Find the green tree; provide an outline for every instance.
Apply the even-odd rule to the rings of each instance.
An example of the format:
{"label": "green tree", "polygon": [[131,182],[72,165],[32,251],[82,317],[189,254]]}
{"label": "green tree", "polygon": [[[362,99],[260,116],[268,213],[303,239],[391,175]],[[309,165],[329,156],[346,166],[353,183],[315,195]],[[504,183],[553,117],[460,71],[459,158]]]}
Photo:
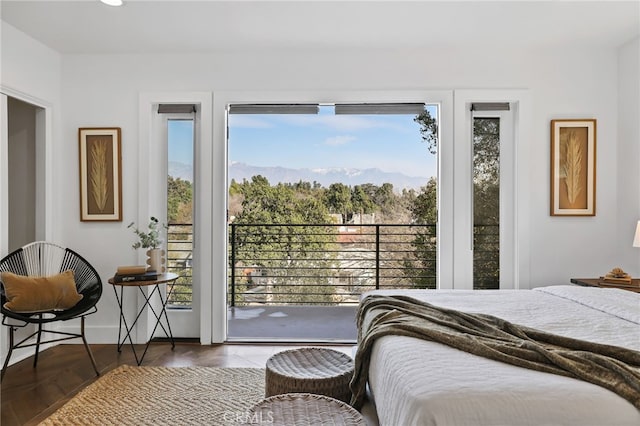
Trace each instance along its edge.
{"label": "green tree", "polygon": [[351,201],[351,191],[349,187],[341,183],[332,183],[329,187],[325,194],[326,198],[326,202],[330,212],[335,213],[343,214],[343,221],[346,221],[349,214],[353,212],[353,207]]}
{"label": "green tree", "polygon": [[366,214],[372,213],[376,210],[376,206],[371,199],[368,193],[364,189],[361,185],[355,185],[353,188],[351,198],[351,205],[354,212]]}
{"label": "green tree", "polygon": [[[328,209],[317,198],[310,194],[305,195],[294,189],[294,185],[278,184],[272,187],[266,178],[259,176],[253,176],[251,182],[244,182],[238,187],[243,196],[242,211],[236,216],[233,227],[231,248],[235,248],[234,258],[236,271],[249,267],[257,267],[265,271],[260,281],[267,286],[272,301],[283,303],[328,303],[335,291],[334,287],[329,285],[328,275],[316,272],[331,265],[331,259],[325,256],[331,243],[335,241],[331,227],[305,226],[309,224],[327,224],[330,220]],[[243,298],[238,294],[235,303],[243,303]],[[306,190],[311,189],[303,185],[299,185]]]}
{"label": "green tree", "polygon": [[168,266],[170,272],[174,272],[180,275],[174,286],[170,303],[174,305],[190,306],[192,299],[192,281],[191,268],[186,266],[187,261],[193,249],[193,187],[191,182],[170,176],[168,176],[167,185],[167,218],[170,232],[167,236],[167,248],[171,250],[172,258],[168,259]]}
{"label": "green tree", "polygon": [[393,189],[393,184],[389,183],[383,183],[383,185],[377,188],[374,195],[374,202],[380,209],[383,214],[388,214],[393,212],[397,197],[395,195]]}
{"label": "green tree", "polygon": [[419,224],[435,224],[437,220],[437,180],[433,177],[431,177],[425,186],[421,188],[419,193],[415,196],[413,204],[410,208],[413,222]]}
{"label": "green tree", "polygon": [[476,223],[495,225],[499,223],[499,140],[499,118],[475,118],[474,123],[473,153],[474,169],[473,181],[474,185],[474,214]]}
{"label": "green tree", "polygon": [[411,256],[405,260],[405,274],[411,277],[410,281],[418,288],[436,288],[436,255],[437,243],[436,232],[437,210],[437,184],[435,178],[431,178],[415,197],[414,202],[410,209],[413,223],[420,226],[416,226],[412,244],[414,251]]}
{"label": "green tree", "polygon": [[169,224],[180,223],[192,223],[193,198],[193,192],[191,182],[170,176],[168,176],[167,185],[167,218]]}
{"label": "green tree", "polygon": [[[418,194],[408,194],[408,198],[413,200],[409,206],[412,222],[421,226],[416,228],[412,244],[414,248],[413,256],[405,261],[405,274],[412,276],[411,280],[417,288],[436,288],[436,261],[437,237],[436,233],[437,211],[437,182],[435,178],[431,178]],[[428,110],[425,110],[413,119],[420,125],[420,131],[422,139],[427,145],[428,151],[432,154],[436,154],[438,150],[438,131],[436,118],[432,117]]]}
{"label": "green tree", "polygon": [[235,179],[232,179],[230,183],[229,190],[229,195],[232,196],[236,195],[241,194],[242,189],[242,185],[238,183]]}
{"label": "green tree", "polygon": [[438,135],[437,120],[433,117],[431,115],[429,111],[425,109],[425,110],[415,117],[414,121],[420,125],[420,131],[422,139],[426,144],[427,142],[428,149],[431,154],[437,154],[438,139]]}

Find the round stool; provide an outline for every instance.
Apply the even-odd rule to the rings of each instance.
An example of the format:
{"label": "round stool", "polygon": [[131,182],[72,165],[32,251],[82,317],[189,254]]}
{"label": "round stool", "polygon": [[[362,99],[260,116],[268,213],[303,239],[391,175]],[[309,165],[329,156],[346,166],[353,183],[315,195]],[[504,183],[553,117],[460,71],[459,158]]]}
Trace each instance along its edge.
{"label": "round stool", "polygon": [[354,372],[354,362],[348,355],[332,349],[320,348],[302,348],[279,352],[268,359],[266,364],[265,383],[265,396],[269,397],[275,395],[291,393],[304,393],[324,395],[349,403],[351,397],[351,392],[349,384]]}
{"label": "round stool", "polygon": [[289,393],[269,397],[256,404],[249,412],[249,418],[260,424],[302,426],[333,425],[338,426],[366,426],[363,416],[352,407],[336,399],[327,396],[304,393]]}

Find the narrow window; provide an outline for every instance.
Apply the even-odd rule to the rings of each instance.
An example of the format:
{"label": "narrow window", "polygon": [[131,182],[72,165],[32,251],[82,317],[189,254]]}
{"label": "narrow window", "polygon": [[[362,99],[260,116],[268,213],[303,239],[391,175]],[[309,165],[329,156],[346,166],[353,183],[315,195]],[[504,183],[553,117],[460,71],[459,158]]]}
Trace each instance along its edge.
{"label": "narrow window", "polygon": [[194,171],[193,167],[194,149],[194,122],[192,118],[187,119],[168,118],[167,123],[168,174],[167,179],[167,261],[169,268],[178,273],[180,277],[172,291],[169,303],[170,307],[176,309],[190,309],[192,305],[193,280],[192,267],[193,241],[193,195]]}
{"label": "narrow window", "polygon": [[500,218],[500,119],[496,117],[474,117],[473,124],[473,192],[474,248],[473,265],[474,289],[498,289],[500,285],[500,236],[499,232]]}

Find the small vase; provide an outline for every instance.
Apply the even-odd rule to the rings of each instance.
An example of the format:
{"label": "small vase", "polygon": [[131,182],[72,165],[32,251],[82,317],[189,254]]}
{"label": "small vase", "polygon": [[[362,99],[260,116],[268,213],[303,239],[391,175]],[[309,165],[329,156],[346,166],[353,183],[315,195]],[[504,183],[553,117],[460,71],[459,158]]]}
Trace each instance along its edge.
{"label": "small vase", "polygon": [[165,261],[164,254],[165,254],[164,250],[157,248],[155,249],[149,249],[146,253],[148,257],[147,262],[149,272],[155,272],[159,274],[164,273],[165,269],[164,265]]}

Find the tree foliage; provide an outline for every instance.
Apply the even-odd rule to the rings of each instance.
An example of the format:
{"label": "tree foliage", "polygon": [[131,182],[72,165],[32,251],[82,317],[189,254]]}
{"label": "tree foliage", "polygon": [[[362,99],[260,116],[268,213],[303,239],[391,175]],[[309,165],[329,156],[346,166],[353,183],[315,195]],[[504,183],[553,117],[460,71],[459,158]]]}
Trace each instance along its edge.
{"label": "tree foliage", "polygon": [[[235,187],[243,198],[242,209],[235,218],[232,236],[235,240],[230,246],[236,250],[232,257],[236,260],[236,264],[229,265],[237,272],[243,269],[264,271],[260,283],[269,287],[267,293],[272,301],[280,301],[305,303],[325,301],[335,292],[335,288],[329,284],[328,277],[319,277],[312,273],[315,269],[328,266],[332,259],[324,256],[335,239],[330,230],[323,227],[295,226],[301,224],[326,224],[331,222],[327,207],[309,192],[311,186],[299,185],[294,187],[303,191],[298,191],[291,185],[279,184],[271,186],[266,178],[259,176],[253,176],[250,182],[245,181]],[[239,295],[235,303],[242,303],[244,296]]]}
{"label": "tree foliage", "polygon": [[355,185],[351,193],[351,201],[352,211],[355,213],[367,214],[374,213],[376,209],[376,205],[368,194],[361,185]]}
{"label": "tree foliage", "polygon": [[435,117],[432,117],[429,111],[426,109],[414,118],[414,121],[420,125],[420,132],[422,140],[427,144],[429,152],[432,154],[436,154],[438,145],[438,134],[437,121]]}
{"label": "tree foliage", "polygon": [[410,207],[413,223],[424,224],[435,224],[437,220],[437,183],[436,179],[432,177],[425,186],[422,187]]}
{"label": "tree foliage", "polygon": [[167,218],[169,224],[182,223],[192,223],[193,198],[193,190],[191,182],[170,176],[168,176],[167,185]]}
{"label": "tree foliage", "polygon": [[345,218],[351,213],[353,212],[351,189],[346,185],[342,183],[332,183],[329,187],[325,194],[326,202],[330,212],[340,214]]}
{"label": "tree foliage", "polygon": [[499,118],[475,118],[474,123],[473,153],[474,169],[473,181],[474,185],[474,219],[476,224],[495,225],[499,223],[499,131]]}
{"label": "tree foliage", "polygon": [[414,250],[405,262],[405,274],[411,277],[411,281],[416,288],[436,288],[436,263],[437,241],[436,229],[437,215],[437,182],[435,178],[431,178],[427,184],[421,188],[410,208],[412,221],[413,223],[426,226],[416,228],[412,245]]}

